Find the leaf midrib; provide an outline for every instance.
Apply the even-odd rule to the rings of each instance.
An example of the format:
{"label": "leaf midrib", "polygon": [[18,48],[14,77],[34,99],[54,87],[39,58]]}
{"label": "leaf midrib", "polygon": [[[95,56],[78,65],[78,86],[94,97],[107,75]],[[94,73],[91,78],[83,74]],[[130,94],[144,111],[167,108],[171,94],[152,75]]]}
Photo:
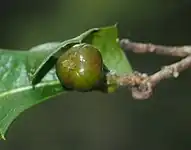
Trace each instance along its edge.
{"label": "leaf midrib", "polygon": [[[25,86],[14,89],[4,92],[3,91],[0,95],[0,98],[6,96],[10,94],[13,94],[25,91],[30,90],[34,88],[32,85],[29,85]],[[51,86],[58,85],[61,83],[57,80],[53,81],[52,81],[40,83],[39,84],[34,87],[36,88],[44,87],[47,86]]]}

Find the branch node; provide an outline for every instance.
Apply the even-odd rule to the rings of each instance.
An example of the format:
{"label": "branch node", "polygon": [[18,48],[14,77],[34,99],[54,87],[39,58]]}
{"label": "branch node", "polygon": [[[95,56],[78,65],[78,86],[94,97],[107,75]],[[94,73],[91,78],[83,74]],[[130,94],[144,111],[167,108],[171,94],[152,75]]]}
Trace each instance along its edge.
{"label": "branch node", "polygon": [[142,84],[141,84],[137,87],[133,87],[132,90],[132,97],[138,100],[144,100],[150,98],[153,93],[152,84],[150,82],[146,82]]}

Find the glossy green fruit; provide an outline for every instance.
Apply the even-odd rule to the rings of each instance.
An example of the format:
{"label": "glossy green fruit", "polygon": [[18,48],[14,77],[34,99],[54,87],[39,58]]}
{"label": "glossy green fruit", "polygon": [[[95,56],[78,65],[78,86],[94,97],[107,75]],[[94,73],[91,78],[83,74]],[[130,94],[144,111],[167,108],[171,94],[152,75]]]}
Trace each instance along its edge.
{"label": "glossy green fruit", "polygon": [[102,80],[103,74],[103,63],[101,55],[98,49],[88,44],[76,44],[58,58],[56,65],[56,72],[59,79],[65,88],[80,91],[88,91],[98,86],[99,82]]}

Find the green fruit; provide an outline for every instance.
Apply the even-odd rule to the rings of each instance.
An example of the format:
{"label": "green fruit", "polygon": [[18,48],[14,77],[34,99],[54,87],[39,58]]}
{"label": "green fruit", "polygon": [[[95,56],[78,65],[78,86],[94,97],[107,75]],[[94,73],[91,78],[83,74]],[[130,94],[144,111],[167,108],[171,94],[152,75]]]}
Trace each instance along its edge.
{"label": "green fruit", "polygon": [[60,81],[63,85],[65,88],[80,91],[88,91],[98,86],[98,85],[102,79],[103,75],[103,63],[101,55],[98,49],[88,44],[76,44],[58,58],[56,65],[56,73]]}

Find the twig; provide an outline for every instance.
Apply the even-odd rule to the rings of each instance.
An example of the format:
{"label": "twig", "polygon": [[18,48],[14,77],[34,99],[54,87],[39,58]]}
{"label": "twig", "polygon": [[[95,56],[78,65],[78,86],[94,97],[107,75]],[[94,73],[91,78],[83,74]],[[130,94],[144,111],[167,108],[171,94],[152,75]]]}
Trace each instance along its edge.
{"label": "twig", "polygon": [[191,55],[191,45],[185,46],[170,46],[156,45],[149,43],[141,43],[133,42],[128,39],[123,39],[121,40],[120,41],[120,45],[122,48],[123,49],[127,51],[132,51],[136,53],[154,53],[162,55],[166,55],[175,56],[184,57],[190,55]]}
{"label": "twig", "polygon": [[132,91],[132,96],[136,99],[142,99],[140,100],[148,99],[153,94],[153,90],[160,81],[173,77],[178,77],[180,72],[181,72],[187,69],[191,66],[191,45],[189,46],[172,46],[156,45],[149,43],[143,43],[133,42],[128,39],[123,39],[119,41],[120,45],[124,50],[128,51],[132,51],[136,53],[156,53],[156,54],[173,56],[186,57],[181,60],[175,63],[168,66],[163,67],[161,70],[149,76],[145,74],[138,73],[136,72],[130,75],[122,76],[118,76],[116,79],[117,84],[121,86],[129,86]]}
{"label": "twig", "polygon": [[153,92],[153,90],[158,83],[163,80],[166,79],[173,77],[177,78],[179,75],[179,73],[187,69],[191,66],[191,55],[175,63],[168,66],[163,67],[160,71],[157,72],[152,75],[148,76],[145,74],[138,73],[136,72],[131,75],[122,76],[118,76],[116,79],[117,84],[121,86],[126,86],[130,87],[132,91],[132,95],[135,99],[139,99],[142,100],[147,99],[152,96]]}

